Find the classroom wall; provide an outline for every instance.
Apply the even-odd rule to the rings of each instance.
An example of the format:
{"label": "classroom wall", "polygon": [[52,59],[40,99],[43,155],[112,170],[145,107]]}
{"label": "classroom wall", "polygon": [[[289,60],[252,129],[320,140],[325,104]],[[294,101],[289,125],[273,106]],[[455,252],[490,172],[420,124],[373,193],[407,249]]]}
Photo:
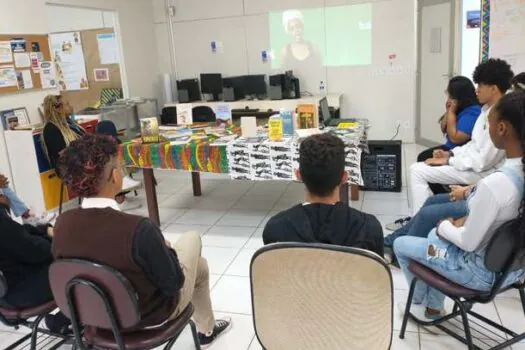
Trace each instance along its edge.
{"label": "classroom wall", "polygon": [[[158,63],[162,73],[174,74],[179,78],[195,77],[201,72],[219,72],[226,75],[253,74],[257,73],[272,74],[271,64],[261,62],[261,51],[270,47],[268,12],[297,8],[301,9],[373,2],[372,64],[367,66],[357,66],[318,68],[299,75],[302,90],[317,93],[320,80],[324,81],[330,93],[343,93],[344,99],[342,115],[349,117],[365,117],[373,121],[370,138],[389,139],[394,135],[398,122],[402,124],[398,137],[409,142],[414,142],[415,106],[416,27],[415,22],[415,0],[385,0],[381,1],[343,0],[204,0],[196,1],[174,0],[152,0],[158,52]],[[166,4],[175,5],[176,13],[172,19],[174,59],[170,54],[170,24],[165,12]],[[210,41],[221,41],[223,48],[216,54],[210,54]],[[389,54],[397,54],[391,69]]]}
{"label": "classroom wall", "polygon": [[113,28],[114,26],[113,16],[114,12],[110,11],[105,11],[97,9],[91,9],[72,7],[59,6],[50,4],[46,6],[46,15],[49,25],[49,30],[51,33],[71,31],[77,31],[104,28]]}
{"label": "classroom wall", "polygon": [[[119,23],[124,60],[124,73],[123,79],[127,85],[130,96],[139,96],[150,97],[156,95],[159,70],[157,62],[157,54],[153,21],[153,11],[151,1],[145,0],[0,0],[0,12],[3,16],[0,22],[0,33],[5,34],[13,33],[28,34],[42,34],[51,32],[52,25],[48,22],[46,4],[52,4],[112,11],[116,11]],[[0,95],[0,109],[4,109],[23,106],[27,108],[32,122],[39,122],[37,108],[47,94],[59,92],[52,90],[46,90],[28,93],[8,95]],[[0,172],[9,175],[10,173],[3,136],[0,131]]]}

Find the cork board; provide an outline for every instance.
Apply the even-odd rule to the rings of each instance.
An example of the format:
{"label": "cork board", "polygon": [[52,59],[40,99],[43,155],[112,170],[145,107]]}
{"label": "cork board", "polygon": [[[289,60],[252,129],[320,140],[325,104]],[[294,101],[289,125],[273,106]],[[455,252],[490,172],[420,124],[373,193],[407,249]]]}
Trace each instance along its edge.
{"label": "cork board", "polygon": [[[13,39],[24,39],[26,43],[26,53],[36,52],[38,51],[33,51],[34,47],[33,43],[38,43],[39,49],[43,56],[43,61],[52,61],[48,39],[48,35],[11,34],[7,35],[2,34],[0,37],[0,41],[10,41]],[[19,86],[0,87],[0,94],[5,94],[20,93],[42,89],[40,74],[35,72],[31,67],[27,68],[17,68],[15,65],[15,71],[18,72],[29,69],[31,72],[33,87],[28,89],[19,89]],[[0,67],[7,66],[13,66],[15,62],[0,64]]]}
{"label": "cork board", "polygon": [[[101,64],[97,36],[99,34],[115,33],[112,28],[103,28],[101,29],[85,30],[80,32],[86,67],[86,72],[88,79],[89,89],[85,90],[69,91],[62,91],[61,94],[68,98],[75,111],[79,111],[89,107],[96,107],[100,99],[102,89],[107,88],[122,88],[122,84],[119,64]],[[109,74],[109,81],[95,81],[94,69],[107,69]]]}

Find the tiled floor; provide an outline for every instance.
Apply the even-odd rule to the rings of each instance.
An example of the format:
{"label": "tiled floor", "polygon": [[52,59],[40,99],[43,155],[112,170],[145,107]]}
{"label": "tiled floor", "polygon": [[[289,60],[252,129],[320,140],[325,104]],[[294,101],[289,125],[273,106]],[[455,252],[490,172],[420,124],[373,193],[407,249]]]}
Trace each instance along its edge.
{"label": "tiled floor", "polygon": [[[269,218],[277,212],[301,201],[303,194],[303,185],[277,182],[260,183],[235,181],[215,175],[203,175],[203,196],[199,198],[192,197],[190,175],[185,173],[157,171],[157,175],[162,227],[166,238],[174,243],[186,231],[193,230],[201,233],[204,247],[203,254],[208,260],[211,271],[211,295],[216,315],[233,317],[234,327],[213,346],[213,350],[247,350],[262,349],[255,337],[251,314],[249,267],[251,256],[262,244],[262,229]],[[420,328],[410,323],[404,340],[397,338],[402,320],[396,308],[394,312],[394,324],[393,349],[465,349],[462,344],[434,329]],[[402,215],[408,214],[410,205],[406,186],[401,193],[386,193],[362,192],[360,201],[350,204],[356,208],[377,215],[381,222],[386,223]],[[479,312],[519,332],[525,331],[525,318],[521,309],[517,293],[511,293],[497,298],[495,303],[479,306]],[[395,304],[406,299],[408,286],[399,270],[393,270]],[[21,335],[1,326],[0,331],[0,349]],[[410,144],[404,146],[404,165],[412,163],[421,147]],[[190,334],[187,329],[175,345],[174,349],[193,349]],[[146,206],[133,212],[146,215]],[[525,349],[525,344],[519,344],[513,349]],[[145,201],[142,192],[136,200]],[[403,179],[405,185],[407,176],[404,170]]]}

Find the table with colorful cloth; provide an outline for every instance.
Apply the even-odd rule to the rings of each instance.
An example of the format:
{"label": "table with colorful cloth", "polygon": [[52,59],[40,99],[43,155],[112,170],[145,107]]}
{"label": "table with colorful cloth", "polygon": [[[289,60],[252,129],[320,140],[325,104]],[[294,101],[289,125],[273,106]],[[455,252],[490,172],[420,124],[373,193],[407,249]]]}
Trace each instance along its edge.
{"label": "table with colorful cloth", "polygon": [[[138,139],[123,143],[119,148],[119,155],[127,168],[143,169],[144,179],[144,185],[150,219],[156,223],[160,223],[154,175],[154,169],[187,171],[192,173],[193,191],[195,196],[201,196],[200,172],[230,174],[230,178],[258,181],[273,180],[296,181],[293,169],[298,168],[298,152],[301,139],[297,137],[285,138],[279,142],[272,142],[263,134],[253,137],[230,139],[203,133],[201,128],[190,141],[184,143],[168,140],[157,143],[143,143]],[[369,126],[368,120],[358,119],[351,128],[325,128],[322,132],[331,132],[337,135],[345,142],[346,162],[345,167],[349,174],[349,182],[341,187],[341,201],[349,202],[349,186],[351,190],[351,200],[359,200],[359,187],[362,183],[360,164],[361,153],[367,150],[367,133]],[[228,134],[240,134],[240,128],[233,128]]]}

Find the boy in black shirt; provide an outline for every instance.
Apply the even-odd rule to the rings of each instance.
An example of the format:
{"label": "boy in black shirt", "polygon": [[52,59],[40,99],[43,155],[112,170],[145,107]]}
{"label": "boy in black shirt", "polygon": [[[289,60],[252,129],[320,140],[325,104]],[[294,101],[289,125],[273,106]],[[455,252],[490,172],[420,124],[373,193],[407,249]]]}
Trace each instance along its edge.
{"label": "boy in black shirt", "polygon": [[343,141],[335,135],[327,133],[310,136],[301,142],[300,149],[299,169],[296,169],[297,178],[303,181],[307,190],[305,202],[280,213],[271,218],[264,229],[263,236],[264,244],[283,242],[323,243],[367,249],[383,256],[383,235],[382,228],[378,220],[373,216],[351,208],[340,201],[340,186],[348,180],[348,173],[344,170],[345,162],[345,147]]}

